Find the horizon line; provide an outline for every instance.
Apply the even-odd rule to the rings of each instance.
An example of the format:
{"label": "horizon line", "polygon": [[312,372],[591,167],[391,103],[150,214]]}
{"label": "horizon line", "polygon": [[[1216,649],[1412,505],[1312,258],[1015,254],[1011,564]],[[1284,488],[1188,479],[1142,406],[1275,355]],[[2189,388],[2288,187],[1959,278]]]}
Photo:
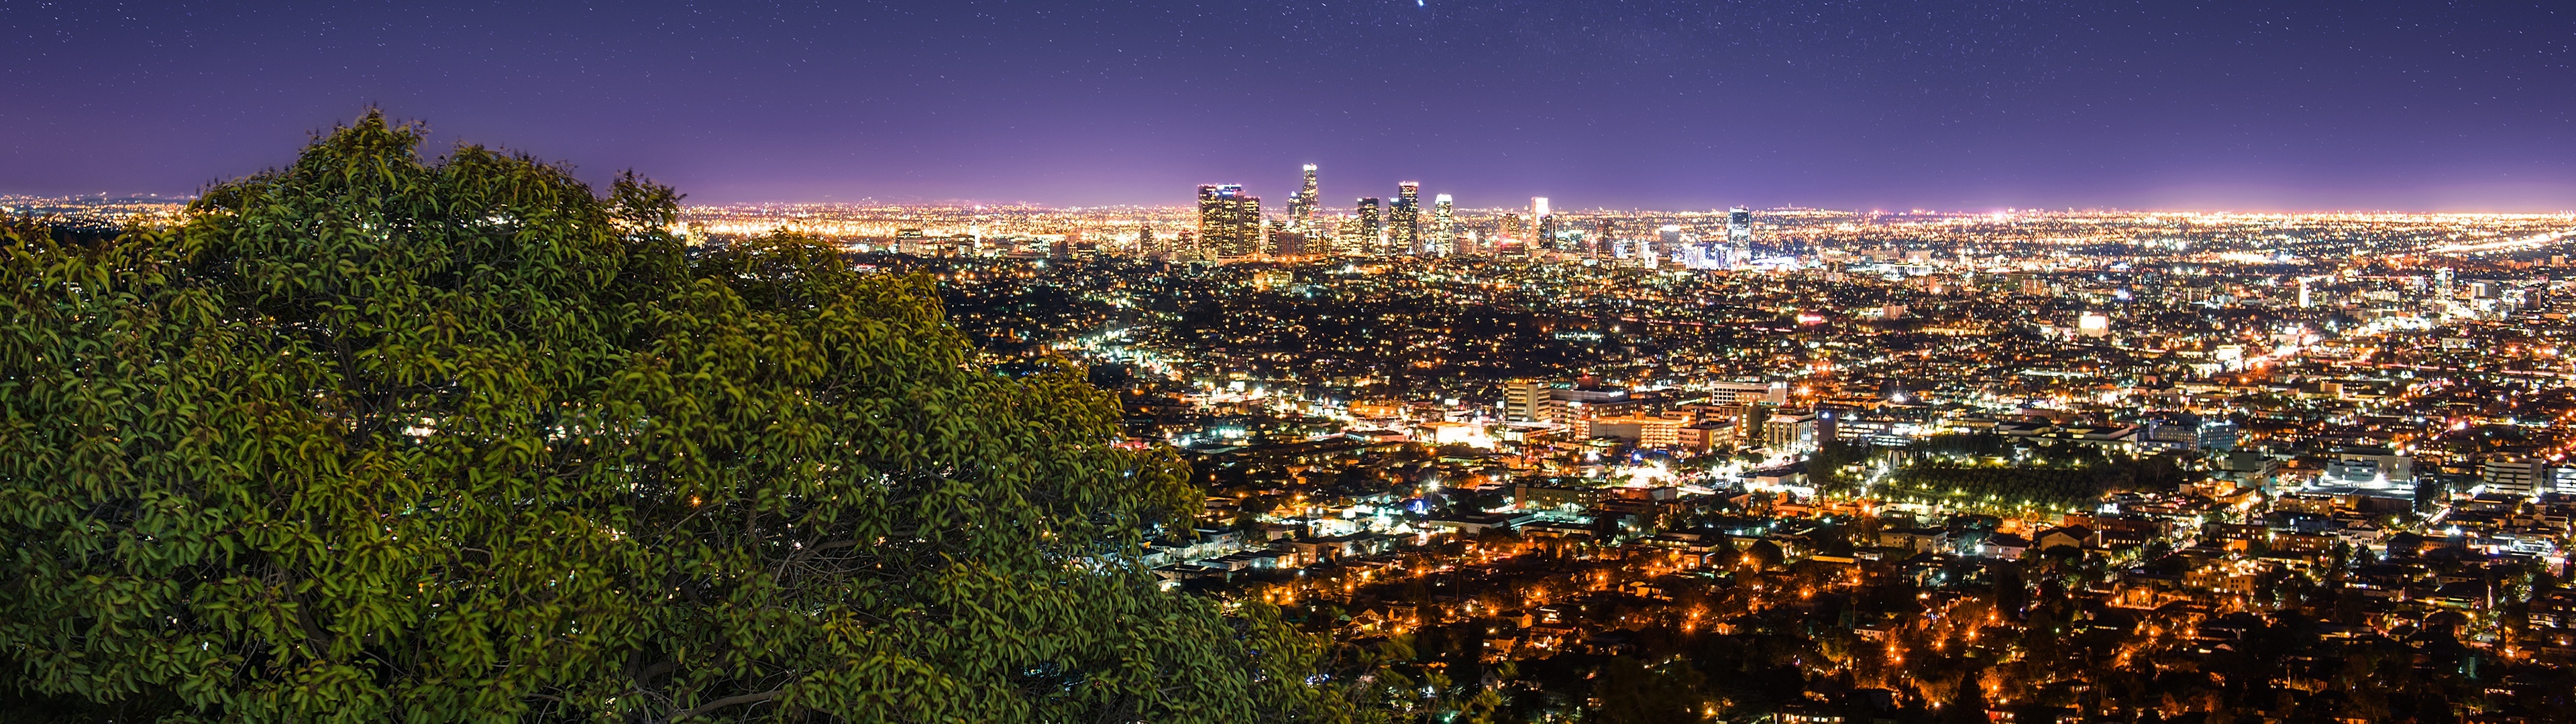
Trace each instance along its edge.
{"label": "horizon line", "polygon": [[[1788,204],[1747,208],[1753,211],[1820,211],[1882,216],[1960,216],[2010,214],[2073,214],[2096,213],[2147,214],[2324,216],[2331,215],[2479,216],[2576,216],[2576,208],[2541,210],[2443,210],[2376,208],[2305,209],[2196,207],[2140,208],[2108,207],[2029,207],[1998,205],[1990,208],[1889,210]],[[717,208],[779,205],[802,206],[957,208],[986,207],[1061,210],[1116,209],[1195,211],[1194,203],[1157,204],[1121,203],[1093,204],[1058,204],[1028,201],[1000,201],[967,199],[897,200],[864,197],[854,200],[792,200],[778,199],[690,203],[683,194],[681,208]],[[102,193],[61,195],[0,193],[0,199],[43,201],[102,201],[188,203],[199,197],[196,193],[165,195],[153,193],[118,194]],[[1727,212],[1729,205],[1700,208],[1653,208],[1638,206],[1619,208],[1603,206],[1555,208],[1557,212],[1696,213]],[[1507,211],[1527,208],[1523,206],[1474,206],[1461,204],[1454,208],[1467,211]],[[1345,209],[1353,207],[1319,206],[1318,209]]]}

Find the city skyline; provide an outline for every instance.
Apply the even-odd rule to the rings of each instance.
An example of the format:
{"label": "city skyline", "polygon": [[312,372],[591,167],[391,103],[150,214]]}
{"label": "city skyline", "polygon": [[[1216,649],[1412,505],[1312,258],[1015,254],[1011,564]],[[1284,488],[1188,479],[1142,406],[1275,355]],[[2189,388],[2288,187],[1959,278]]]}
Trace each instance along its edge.
{"label": "city skyline", "polygon": [[[2115,204],[2051,205],[1962,204],[1901,207],[1806,204],[1792,199],[1766,205],[1712,198],[1701,204],[1651,205],[1586,204],[1559,206],[1566,211],[1685,212],[1739,210],[1834,210],[1876,215],[1892,215],[2090,212],[2128,213],[2326,215],[2347,214],[2524,215],[2576,215],[2576,195],[2568,195],[2562,208],[2415,208],[2384,206],[2324,206],[2210,205],[2124,206]],[[777,205],[784,206],[909,206],[935,208],[1009,207],[1072,210],[1117,208],[1180,209],[1195,208],[1186,196],[1163,192],[1149,199],[1100,203],[1057,203],[1019,199],[988,198],[864,197],[849,199],[773,198],[691,201],[709,207]],[[1318,174],[1329,164],[1301,163],[1305,184],[1287,195],[1290,203],[1264,214],[1284,221],[1327,212],[1356,213],[1364,196],[1342,204],[1331,203],[1332,197],[1317,194]],[[33,193],[0,191],[0,199],[31,201],[74,201],[84,199],[151,200],[177,203],[196,198],[196,192],[108,191]],[[1462,210],[1496,211],[1529,208],[1531,200],[1552,198],[1544,195],[1513,194],[1507,190],[1486,197],[1485,203],[1457,205]],[[1208,175],[1232,181],[1194,181],[1173,187],[1233,186],[1254,195],[1269,184],[1245,179],[1269,178],[1264,172]],[[1417,180],[1379,184],[1397,188],[1424,185]],[[1292,181],[1279,184],[1281,188],[1299,186]],[[1396,173],[1387,178],[1414,178]],[[1392,204],[1394,196],[1379,199]]]}
{"label": "city skyline", "polygon": [[[1804,204],[1791,200],[1766,205],[1712,198],[1698,205],[1558,205],[1558,209],[1571,212],[1626,212],[1659,213],[1825,210],[1889,216],[2018,213],[2267,214],[2298,216],[2357,214],[2500,216],[2576,215],[2576,195],[2567,196],[2564,208],[2495,209],[2451,209],[2353,206],[2305,208],[2250,206],[2005,205],[2001,204],[1897,207]],[[709,207],[775,206],[811,206],[961,208],[993,207],[1074,210],[1127,208],[1181,210],[1196,208],[1186,197],[1164,192],[1150,199],[1104,203],[1061,203],[993,198],[881,198],[829,199],[766,198],[739,200],[711,200],[690,205]],[[1319,175],[1331,164],[1299,163],[1303,181],[1277,184],[1281,188],[1296,187],[1286,204],[1261,213],[1262,218],[1286,222],[1291,230],[1323,213],[1355,214],[1371,200],[1382,202],[1390,219],[1398,196],[1358,197],[1340,205],[1331,202],[1334,197],[1319,193]],[[195,192],[84,192],[43,194],[0,191],[0,201],[14,200],[19,206],[37,202],[75,202],[86,199],[180,203],[196,198]],[[1270,175],[1260,172],[1209,175],[1226,181],[1195,181],[1175,188],[1229,186],[1256,200]],[[1483,211],[1530,210],[1533,202],[1548,202],[1550,195],[1513,195],[1507,189],[1478,203],[1458,204],[1457,209]],[[1400,173],[1387,178],[1404,180],[1371,185],[1401,189],[1426,185]],[[1429,210],[1417,209],[1428,224]]]}

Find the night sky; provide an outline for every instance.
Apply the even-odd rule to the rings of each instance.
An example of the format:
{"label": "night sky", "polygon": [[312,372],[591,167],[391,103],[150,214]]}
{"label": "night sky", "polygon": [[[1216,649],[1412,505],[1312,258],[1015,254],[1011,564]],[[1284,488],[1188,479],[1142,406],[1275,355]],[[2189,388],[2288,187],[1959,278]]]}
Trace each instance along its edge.
{"label": "night sky", "polygon": [[1061,205],[1187,203],[1197,182],[1238,182],[1283,207],[1302,162],[1323,165],[1325,199],[1338,207],[1412,179],[1467,206],[1505,206],[1546,194],[1560,207],[1703,209],[1736,204],[1869,209],[2053,207],[2558,211],[2576,206],[2576,3],[2338,0],[2311,2],[1607,2],[1396,1],[1195,3],[925,2],[354,3],[0,2],[0,193],[180,193],[286,161],[309,132],[355,117],[368,103],[429,124],[437,148],[465,140],[571,162],[591,180],[631,167],[705,201],[973,200]]}

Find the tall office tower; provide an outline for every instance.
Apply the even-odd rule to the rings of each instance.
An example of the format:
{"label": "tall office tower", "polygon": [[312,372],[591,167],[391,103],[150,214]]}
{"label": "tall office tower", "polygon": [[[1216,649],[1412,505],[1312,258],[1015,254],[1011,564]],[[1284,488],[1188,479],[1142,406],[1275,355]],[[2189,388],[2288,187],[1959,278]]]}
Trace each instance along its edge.
{"label": "tall office tower", "polygon": [[1357,220],[1351,230],[1350,241],[1344,252],[1365,255],[1375,255],[1382,251],[1384,223],[1382,212],[1382,199],[1375,197],[1363,197],[1356,201]]}
{"label": "tall office tower", "polygon": [[1435,196],[1435,208],[1433,214],[1433,245],[1436,255],[1448,256],[1466,253],[1458,244],[1452,198],[1448,193]]}
{"label": "tall office tower", "polygon": [[1139,256],[1149,256],[1159,251],[1156,247],[1156,241],[1151,227],[1140,227],[1136,243],[1135,253]]}
{"label": "tall office tower", "polygon": [[1553,250],[1555,243],[1553,237],[1554,223],[1548,197],[1532,197],[1530,206],[1531,214],[1526,248],[1528,252],[1534,255],[1543,250]]}
{"label": "tall office tower", "polygon": [[1199,186],[1199,217],[1198,238],[1200,247],[1207,252],[1225,258],[1249,257],[1261,251],[1262,232],[1259,198],[1244,194],[1240,184],[1212,184]]}
{"label": "tall office tower", "polygon": [[1408,182],[1399,183],[1399,193],[1391,207],[1388,222],[1391,248],[1403,254],[1420,256],[1429,254],[1429,250],[1424,247],[1420,224],[1419,191],[1419,182]]}
{"label": "tall office tower", "polygon": [[1750,210],[1741,206],[1731,208],[1729,212],[1728,231],[1728,239],[1732,242],[1743,242],[1748,241],[1752,238]]}
{"label": "tall office tower", "polygon": [[1290,229],[1310,232],[1314,224],[1314,217],[1317,211],[1318,193],[1317,166],[1313,164],[1304,164],[1303,169],[1303,184],[1290,203],[1288,224]]}
{"label": "tall office tower", "polygon": [[1500,256],[1505,244],[1524,239],[1524,230],[1521,216],[1516,213],[1507,213],[1496,221],[1496,231],[1485,248],[1488,254]]}

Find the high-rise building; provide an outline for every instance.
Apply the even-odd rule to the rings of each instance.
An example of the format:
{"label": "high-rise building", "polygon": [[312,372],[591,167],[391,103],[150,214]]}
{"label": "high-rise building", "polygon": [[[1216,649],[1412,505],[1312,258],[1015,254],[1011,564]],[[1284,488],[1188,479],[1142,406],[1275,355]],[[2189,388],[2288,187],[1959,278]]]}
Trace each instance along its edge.
{"label": "high-rise building", "polygon": [[1732,242],[1744,242],[1752,239],[1751,218],[1749,209],[1739,206],[1730,209],[1728,219],[1728,239]]}
{"label": "high-rise building", "polygon": [[1262,251],[1260,198],[1246,195],[1240,184],[1209,184],[1199,186],[1199,211],[1198,242],[1203,251],[1225,258],[1250,257]]}
{"label": "high-rise building", "polygon": [[1435,208],[1433,214],[1433,246],[1436,254],[1444,256],[1464,253],[1458,245],[1452,197],[1446,193],[1435,196]]}
{"label": "high-rise building", "polygon": [[1530,229],[1527,242],[1527,249],[1533,256],[1543,250],[1555,250],[1554,221],[1548,197],[1533,197],[1530,204],[1531,214],[1529,225]]}
{"label": "high-rise building", "polygon": [[1392,206],[1388,220],[1391,247],[1409,255],[1429,255],[1420,232],[1419,182],[1408,182],[1399,183],[1399,193]]}
{"label": "high-rise building", "polygon": [[1351,230],[1351,243],[1344,251],[1366,255],[1375,255],[1382,249],[1384,224],[1381,210],[1382,200],[1376,197],[1364,197],[1357,200],[1356,222]]}
{"label": "high-rise building", "polygon": [[1291,230],[1311,233],[1317,211],[1318,191],[1317,166],[1313,164],[1304,164],[1303,169],[1303,181],[1301,189],[1291,198],[1288,223]]}

